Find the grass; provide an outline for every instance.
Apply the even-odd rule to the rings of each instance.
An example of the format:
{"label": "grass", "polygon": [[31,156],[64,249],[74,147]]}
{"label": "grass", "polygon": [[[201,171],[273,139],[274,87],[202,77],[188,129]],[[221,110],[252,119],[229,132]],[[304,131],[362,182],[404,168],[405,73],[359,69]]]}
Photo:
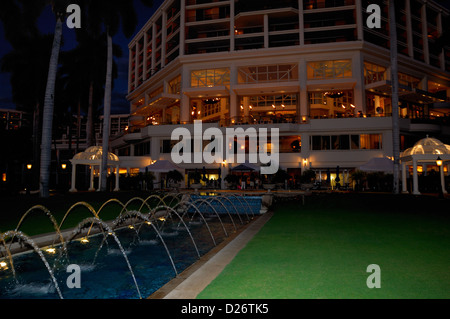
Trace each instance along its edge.
{"label": "grass", "polygon": [[[0,233],[10,230],[14,230],[22,216],[27,210],[36,205],[41,205],[47,208],[54,217],[59,225],[64,216],[71,206],[78,202],[86,202],[92,206],[97,211],[108,200],[114,198],[120,200],[124,205],[129,200],[135,197],[139,197],[146,199],[150,194],[146,192],[129,192],[107,193],[86,193],[81,193],[58,195],[54,195],[47,199],[42,199],[36,196],[20,196],[5,198],[1,198],[0,219]],[[50,219],[41,211],[36,209],[31,212],[24,221],[20,229],[22,231],[29,236],[33,236],[50,232],[54,232],[54,228]],[[62,230],[74,227],[85,218],[93,216],[85,206],[77,206],[70,213],[63,225]],[[100,213],[99,217],[104,221],[112,220],[118,216],[122,208],[121,204],[113,202],[107,205]],[[128,205],[128,209],[139,209],[142,203],[136,200]]]}
{"label": "grass", "polygon": [[[328,194],[309,197],[304,207],[297,202],[285,203],[276,205],[274,216],[211,284],[197,298],[231,298],[261,299],[268,298],[297,299],[324,298],[328,299],[343,298],[406,298],[417,299],[450,297],[450,227],[448,209],[449,200],[441,201],[434,198],[405,196],[375,195]],[[381,270],[381,288],[369,289],[365,283],[370,274],[366,270],[369,264],[378,264]]]}

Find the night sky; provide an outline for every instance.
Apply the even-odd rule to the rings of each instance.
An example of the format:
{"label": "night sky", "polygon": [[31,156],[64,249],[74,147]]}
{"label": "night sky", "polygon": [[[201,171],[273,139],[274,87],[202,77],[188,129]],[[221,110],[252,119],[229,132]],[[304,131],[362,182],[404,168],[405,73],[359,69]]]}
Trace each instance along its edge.
{"label": "night sky", "polygon": [[[123,54],[122,58],[116,58],[115,60],[119,68],[119,72],[118,77],[115,81],[112,99],[112,114],[129,113],[129,103],[126,98],[128,87],[127,83],[128,77],[128,44],[134,36],[145,24],[155,11],[161,4],[164,0],[154,0],[154,5],[152,8],[142,5],[139,0],[127,0],[134,3],[138,18],[138,23],[134,35],[129,39],[125,38],[121,32],[113,37],[113,43],[120,45],[122,48]],[[14,109],[15,107],[11,97],[10,73],[0,73],[0,109]],[[41,33],[45,34],[50,33],[54,33],[55,23],[55,19],[50,7],[48,7],[41,16],[38,23]],[[63,32],[63,37],[64,45],[60,50],[65,51],[74,48],[77,44],[75,40],[75,31],[70,29],[64,23]],[[12,50],[11,46],[4,36],[3,24],[0,21],[0,58]]]}

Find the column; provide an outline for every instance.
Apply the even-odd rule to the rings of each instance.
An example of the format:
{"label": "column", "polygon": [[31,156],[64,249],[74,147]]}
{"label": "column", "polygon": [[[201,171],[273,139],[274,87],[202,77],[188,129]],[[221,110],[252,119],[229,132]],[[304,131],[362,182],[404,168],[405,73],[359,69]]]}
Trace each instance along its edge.
{"label": "column", "polygon": [[165,67],[166,53],[166,48],[167,28],[167,12],[164,10],[163,9],[162,16],[162,23],[161,38],[162,36],[161,45],[161,68]]}
{"label": "column", "polygon": [[148,38],[148,34],[146,30],[144,30],[144,40],[143,57],[143,80],[144,82],[147,78],[147,63],[148,59],[147,54]]}
{"label": "column", "polygon": [[269,48],[269,18],[267,14],[265,14],[264,17],[264,48]]}
{"label": "column", "polygon": [[419,189],[418,186],[418,181],[417,164],[417,160],[413,158],[413,195],[420,195]]}
{"label": "column", "polygon": [[403,160],[402,163],[402,193],[407,193],[407,186],[406,169],[406,164]]}
{"label": "column", "polygon": [[441,186],[443,194],[447,194],[447,192],[445,188],[445,184],[444,171],[444,165],[442,165],[438,168],[440,168],[440,176]]}
{"label": "column", "polygon": [[89,191],[95,191],[94,184],[94,171],[95,169],[93,165],[91,165],[90,172],[90,186]]}
{"label": "column", "polygon": [[422,31],[423,47],[423,48],[425,63],[429,64],[430,62],[429,58],[428,41],[428,28],[427,23],[426,8],[426,4],[423,4],[421,10]]}
{"label": "column", "polygon": [[183,56],[185,53],[185,26],[186,18],[185,20],[186,11],[185,4],[185,0],[181,0],[180,17],[180,28],[179,51],[179,56]]}
{"label": "column", "polygon": [[235,49],[235,1],[233,0],[231,1],[230,2],[230,52],[233,52]]}
{"label": "column", "polygon": [[139,73],[139,47],[138,42],[139,44],[138,40],[135,44],[135,53],[136,51],[135,58],[135,67],[134,71],[135,77],[135,88],[137,88],[139,81],[138,83]]}
{"label": "column", "polygon": [[102,182],[101,184],[102,174],[102,166],[100,163],[99,168],[99,170],[98,187],[97,191],[101,191],[101,186]]}
{"label": "column", "polygon": [[151,64],[151,73],[150,71],[151,76],[155,73],[156,61],[156,33],[157,35],[156,28],[156,23],[153,23],[152,26],[152,45]]}
{"label": "column", "polygon": [[357,30],[357,38],[359,41],[363,41],[364,27],[364,23],[363,18],[361,1],[356,1],[356,9],[355,7],[356,12]]}
{"label": "column", "polygon": [[114,191],[116,192],[120,190],[119,185],[119,165],[117,165],[115,169],[115,186]]}
{"label": "column", "polygon": [[250,123],[249,110],[249,97],[244,97],[243,100],[243,108],[244,118],[243,122],[246,123],[252,124],[254,123]]}
{"label": "column", "polygon": [[407,33],[408,56],[413,57],[414,55],[413,48],[413,44],[412,25],[411,17],[410,4],[410,0],[405,0],[406,21]]}
{"label": "column", "polygon": [[299,99],[299,109],[297,122],[299,123],[303,123],[308,121],[309,114],[308,113],[308,103],[307,80],[307,64],[305,60],[301,59],[299,63],[298,69],[299,75],[300,90]]}
{"label": "column", "polygon": [[299,33],[300,45],[303,46],[304,44],[304,13],[303,0],[298,0],[298,4],[299,20]]}
{"label": "column", "polygon": [[355,115],[359,112],[365,113],[365,99],[364,66],[364,62],[362,52],[358,51],[357,53],[353,55],[352,62],[352,75],[356,80],[356,84],[354,88],[354,95]]}
{"label": "column", "polygon": [[[441,36],[443,32],[442,21],[442,13],[441,10],[438,14],[437,19],[437,27],[439,36]],[[443,71],[444,70],[446,69],[445,60],[445,53],[444,48],[442,48],[440,53],[439,54],[440,67]]]}
{"label": "column", "polygon": [[230,116],[231,124],[233,124],[236,122],[238,114],[238,106],[237,95],[233,89],[234,84],[238,83],[237,82],[237,69],[235,65],[231,65],[230,68],[230,95],[229,108],[230,108],[229,112]]}
{"label": "column", "polygon": [[75,163],[71,161],[72,167],[71,186],[70,191],[71,192],[77,192],[77,190],[75,186],[76,182],[76,163]]}

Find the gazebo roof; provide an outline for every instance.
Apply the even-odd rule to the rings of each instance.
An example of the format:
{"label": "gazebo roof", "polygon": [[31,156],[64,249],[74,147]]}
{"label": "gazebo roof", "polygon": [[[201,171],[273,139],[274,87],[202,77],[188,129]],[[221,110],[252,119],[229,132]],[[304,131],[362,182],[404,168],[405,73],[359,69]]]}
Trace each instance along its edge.
{"label": "gazebo roof", "polygon": [[439,140],[435,138],[426,137],[426,138],[419,140],[413,147],[409,148],[402,153],[402,157],[414,155],[445,155],[450,154],[450,145],[444,144]]}
{"label": "gazebo roof", "polygon": [[[72,161],[74,161],[80,164],[87,164],[87,165],[101,162],[102,158],[103,151],[102,150],[102,146],[93,146],[88,148],[83,152],[77,154],[73,157]],[[109,152],[108,155],[108,164],[118,164],[119,160],[118,156],[114,154]]]}

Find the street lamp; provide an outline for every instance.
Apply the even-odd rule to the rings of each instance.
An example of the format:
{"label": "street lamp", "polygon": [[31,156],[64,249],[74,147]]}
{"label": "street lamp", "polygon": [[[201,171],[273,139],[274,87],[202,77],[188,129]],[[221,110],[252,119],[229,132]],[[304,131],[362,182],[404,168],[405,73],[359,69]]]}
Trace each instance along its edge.
{"label": "street lamp", "polygon": [[437,160],[436,158],[436,163],[439,168],[439,172],[441,179],[441,185],[439,187],[439,198],[442,199],[444,198],[444,193],[443,195],[444,190],[443,189],[444,183],[442,167],[443,162],[441,158],[438,156]]}
{"label": "street lamp", "polygon": [[32,164],[28,164],[26,165],[28,170],[31,170],[32,168]]}
{"label": "street lamp", "polygon": [[61,163],[61,167],[64,171],[67,167],[67,164],[63,163],[62,165]]}

